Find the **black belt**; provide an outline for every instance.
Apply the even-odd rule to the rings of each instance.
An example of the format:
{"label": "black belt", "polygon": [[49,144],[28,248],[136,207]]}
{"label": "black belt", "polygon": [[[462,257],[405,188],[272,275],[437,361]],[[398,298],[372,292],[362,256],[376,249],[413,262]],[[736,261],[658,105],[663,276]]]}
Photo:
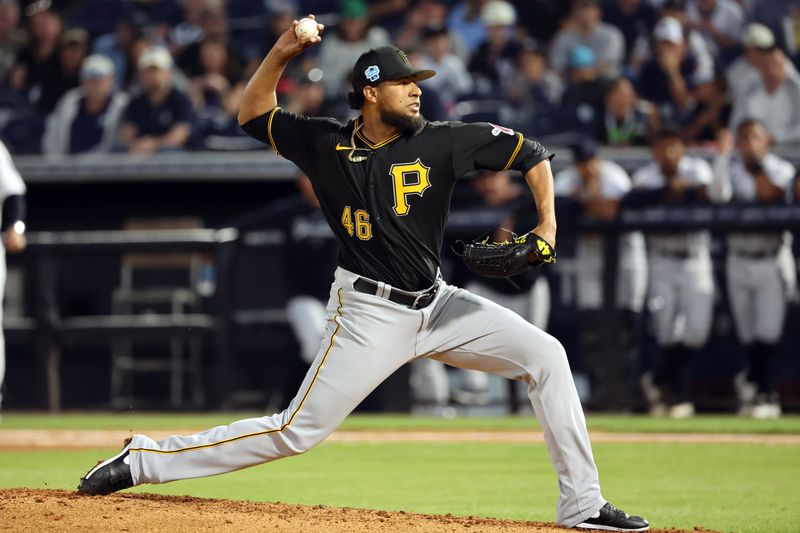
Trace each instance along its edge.
{"label": "black belt", "polygon": [[693,255],[687,251],[672,251],[668,250],[656,249],[655,253],[663,257],[673,258],[678,259],[689,259]]}
{"label": "black belt", "polygon": [[743,258],[752,259],[768,259],[776,258],[778,251],[756,251],[750,252],[746,251],[732,250],[731,253],[736,256]]}
{"label": "black belt", "polygon": [[[408,307],[412,309],[421,309],[427,307],[434,299],[440,284],[438,281],[432,287],[418,293],[410,293],[396,289],[391,289],[388,295],[385,299]],[[353,288],[360,292],[373,295],[378,295],[379,286],[376,282],[360,276],[353,284]]]}

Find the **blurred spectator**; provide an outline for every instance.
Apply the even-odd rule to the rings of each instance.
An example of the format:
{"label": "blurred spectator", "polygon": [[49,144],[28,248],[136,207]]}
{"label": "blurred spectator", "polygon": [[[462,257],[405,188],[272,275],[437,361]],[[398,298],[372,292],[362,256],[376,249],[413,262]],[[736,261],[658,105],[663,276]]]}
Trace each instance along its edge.
{"label": "blurred spectator", "polygon": [[[222,4],[230,31],[232,44],[241,51],[247,59],[261,54],[264,46],[265,30],[269,25],[269,15],[281,11],[291,11],[293,16],[296,9],[296,2],[290,1],[275,0],[254,2],[250,0],[227,0]],[[311,11],[319,17],[323,12]],[[288,22],[283,28],[289,27]]]}
{"label": "blurred spectator", "polygon": [[608,2],[603,11],[603,20],[621,31],[625,41],[625,61],[628,62],[638,38],[649,38],[657,19],[657,12],[653,5],[644,0],[613,0]]}
{"label": "blurred spectator", "polygon": [[68,91],[78,86],[80,82],[79,76],[82,63],[87,54],[88,46],[88,35],[83,29],[70,29],[62,34],[58,51],[58,62],[56,68],[45,73],[41,85],[41,95],[36,106],[45,113],[51,112],[60,98]]}
{"label": "blurred spectator", "polygon": [[597,68],[601,77],[617,77],[621,72],[625,55],[625,40],[619,29],[601,21],[601,11],[598,0],[573,0],[571,14],[564,26],[558,33],[553,41],[550,56],[550,63],[553,68],[562,73],[568,69],[571,50],[578,45],[588,46],[593,52],[597,60]]}
{"label": "blurred spectator", "polygon": [[189,98],[174,87],[171,70],[173,65],[172,57],[166,49],[159,47],[152,47],[143,53],[138,62],[139,77],[142,93],[132,99],[126,109],[120,134],[121,145],[130,153],[149,153],[182,149],[186,144],[190,136],[193,113]]}
{"label": "blurred spectator", "polygon": [[575,45],[570,52],[568,78],[568,82],[562,98],[562,106],[576,109],[588,106],[587,110],[579,112],[588,117],[591,110],[594,122],[601,116],[603,104],[603,96],[605,92],[605,81],[600,77],[599,67],[594,53],[591,48],[583,45]]}
{"label": "blurred spectator", "polygon": [[795,29],[797,25],[793,20],[792,14],[797,10],[798,4],[798,0],[757,0],[751,8],[752,12],[751,20],[764,24],[772,31],[776,38],[776,44],[785,50],[797,50],[800,41],[797,37]]}
{"label": "blurred spectator", "polygon": [[447,21],[448,28],[456,38],[460,39],[470,56],[477,50],[478,46],[486,40],[487,34],[485,26],[483,22],[482,15],[483,9],[488,0],[462,0],[451,8]]}
{"label": "blurred spectator", "polygon": [[[277,0],[270,3],[270,8],[267,25],[266,32],[262,37],[264,41],[256,48],[249,47],[242,50],[244,65],[242,79],[249,79],[261,63],[268,50],[272,48],[279,38],[291,24],[293,20],[301,18],[294,3],[290,1]],[[278,85],[277,90],[279,101],[292,90],[294,81],[307,77],[307,71],[314,67],[314,59],[309,53],[309,57],[301,57],[299,61],[293,61],[289,63]],[[332,28],[328,28],[325,33],[323,42],[333,36]],[[311,14],[317,12],[308,10]],[[319,70],[321,77],[323,70]]]}
{"label": "blurred spectator", "polygon": [[48,118],[42,145],[43,153],[50,155],[74,154],[85,152],[103,153],[111,151],[117,135],[119,124],[128,101],[127,95],[114,89],[114,66],[110,59],[100,55],[91,55],[84,60],[80,72],[81,86],[66,93],[59,101],[54,111]]}
{"label": "blurred spectator", "polygon": [[744,14],[739,4],[733,0],[694,0],[687,5],[687,13],[690,27],[695,29],[703,36],[709,50],[714,57],[723,59],[723,63],[731,57],[731,53],[738,43],[745,20]]}
{"label": "blurred spectator", "polygon": [[551,110],[559,105],[563,92],[563,82],[559,75],[548,68],[546,58],[541,50],[534,41],[530,40],[525,42],[517,58],[517,67],[511,80],[507,86],[506,95],[507,99],[519,112],[519,118],[522,123],[529,122],[534,113]]}
{"label": "blurred spectator", "polygon": [[[222,45],[224,49],[225,62],[223,70],[225,75],[232,81],[239,81],[242,77],[242,69],[245,59],[244,54],[240,47],[231,41],[228,22],[224,16],[204,16],[203,25],[203,38],[190,44],[183,49],[177,57],[174,53],[176,66],[190,78],[200,75],[204,72],[205,68],[202,63],[201,56],[201,50],[207,42],[213,41]],[[287,28],[292,22],[287,22]]]}
{"label": "blurred spectator", "polygon": [[27,46],[20,51],[10,77],[10,87],[24,93],[28,101],[33,103],[38,102],[41,96],[42,84],[47,73],[58,69],[58,59],[57,48],[62,27],[61,18],[51,9],[49,0],[39,0],[28,5],[25,10],[30,41]]}
{"label": "blurred spectator", "polygon": [[168,44],[170,51],[174,57],[178,57],[187,47],[202,40],[205,35],[204,26],[207,19],[223,19],[224,15],[219,0],[181,0],[182,20],[170,28],[168,35]]}
{"label": "blurred spectator", "polygon": [[[788,252],[785,231],[754,233],[731,232],[726,236],[728,254],[727,269],[728,295],[738,338],[745,349],[747,358],[745,368],[735,379],[741,414],[761,418],[777,418],[781,413],[780,403],[771,386],[774,355],[782,336],[788,294],[793,280],[785,279],[780,264],[781,252]],[[770,205],[789,202],[796,171],[792,164],[769,152],[770,138],[763,124],[755,120],[745,120],[739,126],[735,142],[737,154],[733,154],[734,142],[729,132],[722,133],[719,144],[720,152],[714,164],[714,180],[709,190],[712,200],[723,203],[728,201]],[[796,272],[794,262],[790,252],[783,256],[791,259],[790,270]]]}
{"label": "blurred spectator", "polygon": [[509,0],[517,10],[520,29],[525,32],[527,37],[533,38],[540,44],[550,43],[555,35],[570,12],[571,6],[569,1],[559,0]]}
{"label": "blurred spectator", "polygon": [[482,83],[486,86],[476,88],[482,92],[490,92],[500,86],[501,81],[509,80],[514,72],[514,63],[519,52],[520,45],[516,38],[514,27],[516,20],[516,13],[512,5],[503,0],[491,0],[485,4],[481,13],[481,18],[486,29],[487,37],[479,46],[472,56],[469,66],[469,70],[476,78],[476,83]]}
{"label": "blurred spectator", "polygon": [[[683,40],[687,55],[693,59],[695,65],[692,73],[692,77],[708,79],[714,75],[715,61],[704,38],[698,31],[691,27],[686,10],[686,0],[665,0],[661,6],[659,21],[668,18],[677,20],[680,24]],[[640,38],[636,44],[629,60],[629,66],[633,72],[641,76],[640,69],[644,63],[654,58],[655,54],[655,34],[653,40],[648,37]]]}
{"label": "blurred spectator", "polygon": [[149,37],[155,42],[160,44],[167,43],[169,39],[169,33],[171,28],[181,23],[183,19],[183,14],[180,4],[180,0],[140,0],[133,3],[133,9],[141,14],[140,16],[149,21],[153,35]]}
{"label": "blurred spectator", "polygon": [[116,87],[120,89],[127,88],[135,75],[135,61],[131,61],[131,57],[135,55],[134,49],[144,42],[145,32],[148,22],[145,15],[137,10],[124,13],[117,23],[115,32],[101,35],[95,39],[92,48],[93,53],[103,55],[109,58],[114,64]]}
{"label": "blurred spectator", "polygon": [[724,78],[720,77],[702,81],[696,84],[692,91],[693,99],[693,105],[687,113],[684,123],[683,132],[685,141],[689,144],[698,144],[715,141],[719,130],[726,127],[730,119],[732,109],[732,105],[726,94]]}
{"label": "blurred spectator", "polygon": [[369,27],[368,11],[365,0],[345,0],[339,13],[340,19],[335,32],[327,32],[319,48],[318,64],[324,74],[322,80],[330,95],[342,95],[349,82],[353,66],[357,58],[369,49],[389,44],[389,37],[387,32],[382,28],[375,26]]}
{"label": "blurred spectator", "polygon": [[598,137],[604,144],[614,146],[640,146],[648,144],[651,135],[659,129],[658,113],[651,103],[639,98],[631,82],[625,78],[618,78],[607,85],[604,100],[604,108],[599,125]]}
{"label": "blurred spectator", "polygon": [[[202,42],[193,44],[184,53],[184,57],[190,54],[196,55],[196,64],[188,71],[195,73],[188,81],[188,92],[197,112],[196,136],[202,148],[231,150],[246,149],[253,145],[238,125],[236,118],[245,84],[242,80],[240,66],[231,60],[229,47],[223,36],[218,37],[208,33]],[[290,97],[300,96],[304,93],[299,88],[289,92]],[[316,114],[305,110],[295,111],[301,113]],[[320,87],[321,97],[324,101],[324,90]]]}
{"label": "blurred spectator", "polygon": [[244,84],[230,68],[230,60],[227,47],[225,42],[216,38],[205,38],[199,48],[198,55],[199,73],[190,79],[190,95],[194,103],[195,109],[202,110],[214,109],[221,110],[231,116],[235,116],[238,112],[239,103]]}
{"label": "blurred spectator", "polygon": [[761,77],[743,92],[734,104],[731,126],[734,130],[746,118],[754,118],[760,120],[771,134],[777,143],[800,143],[800,75],[787,69],[787,58],[780,48],[775,47],[760,53],[757,65]]}
{"label": "blurred spectator", "polygon": [[[615,280],[616,292],[608,297],[614,300],[613,308],[617,313],[609,313],[604,296],[604,264],[607,246],[602,233],[585,232],[578,239],[575,252],[576,302],[583,365],[590,378],[592,410],[608,410],[628,408],[630,399],[625,392],[626,375],[631,373],[633,365],[628,356],[635,344],[637,318],[643,309],[646,290],[647,264],[643,234],[636,232],[621,234],[617,248],[618,258]],[[596,221],[612,221],[617,217],[620,201],[631,189],[631,181],[627,173],[617,164],[602,158],[594,142],[589,139],[583,139],[573,147],[573,163],[555,176],[555,193],[558,200],[558,209]]]}
{"label": "blurred spectator", "polygon": [[[6,265],[5,256],[6,252],[14,254],[24,251],[27,243],[25,235],[25,197],[26,187],[12,160],[10,155],[4,144],[0,141],[0,218],[2,222],[0,226],[0,276],[0,302],[2,302],[6,283]],[[0,407],[2,407],[2,387],[5,375],[6,362],[5,353],[5,341],[2,328],[0,328]],[[2,321],[2,305],[0,305],[0,324]]]}
{"label": "blurred spectator", "polygon": [[[393,36],[393,44],[404,51],[418,48],[425,38],[428,28],[443,28],[447,31],[446,19],[447,7],[441,0],[419,0],[413,6],[406,16],[402,25]],[[461,50],[454,50],[454,36],[450,35],[449,53],[455,53],[462,61],[466,60],[468,53],[460,42]]]}
{"label": "blurred spectator", "polygon": [[394,33],[403,23],[407,15],[410,8],[411,0],[370,0],[368,7],[369,20],[373,24],[378,24],[390,33]]}
{"label": "blurred spectator", "polygon": [[418,68],[436,70],[436,76],[426,81],[425,89],[432,88],[438,92],[445,107],[449,108],[453,106],[459,95],[472,92],[473,82],[464,63],[459,57],[452,53],[452,42],[447,29],[442,26],[430,26],[425,28],[424,37],[424,52],[420,57],[420,64]]}
{"label": "blurred spectator", "polygon": [[639,92],[642,97],[658,106],[661,121],[676,126],[680,121],[680,117],[691,107],[693,100],[691,92],[693,76],[697,64],[695,58],[687,52],[683,29],[679,21],[671,17],[665,17],[658,22],[654,31],[655,46],[654,57],[643,66],[639,78]]}
{"label": "blurred spectator", "polygon": [[[685,418],[694,415],[694,407],[684,387],[683,372],[697,351],[704,347],[711,331],[713,315],[714,284],[710,252],[710,236],[707,230],[692,230],[674,233],[648,233],[646,238],[649,255],[648,305],[655,335],[661,354],[654,376],[649,373],[642,377],[642,387],[653,415],[666,413],[675,418]],[[628,205],[678,206],[707,202],[707,186],[712,182],[712,169],[704,159],[686,156],[684,143],[678,131],[666,129],[655,135],[652,144],[653,162],[637,170],[633,176],[634,189],[623,201]]]}
{"label": "blurred spectator", "polygon": [[20,17],[20,10],[17,0],[0,0],[0,87],[6,87],[9,81],[8,78],[13,67],[17,59],[17,55],[27,42],[27,36],[24,30],[19,27]]}
{"label": "blurred spectator", "polygon": [[760,76],[757,65],[760,52],[775,47],[775,39],[768,27],[758,23],[750,23],[745,28],[742,37],[743,54],[728,67],[725,74],[728,88],[732,101],[736,101],[744,95],[744,91],[750,86],[756,84]]}
{"label": "blurred spectator", "polygon": [[321,116],[324,114],[325,98],[325,93],[324,88],[321,84],[305,81],[297,84],[295,88],[289,93],[287,102],[285,106],[286,111],[309,116]]}
{"label": "blurred spectator", "polygon": [[[273,46],[279,37],[291,24],[293,19],[298,19],[302,17],[298,13],[296,4],[290,0],[285,1],[278,0],[270,2],[269,17],[266,35],[262,36],[265,40],[260,45],[258,50],[253,50],[253,55],[261,59],[262,57],[262,52],[261,48],[268,50]],[[315,11],[309,11],[309,13],[316,13],[317,19],[320,15]],[[324,36],[327,40],[328,35]]]}

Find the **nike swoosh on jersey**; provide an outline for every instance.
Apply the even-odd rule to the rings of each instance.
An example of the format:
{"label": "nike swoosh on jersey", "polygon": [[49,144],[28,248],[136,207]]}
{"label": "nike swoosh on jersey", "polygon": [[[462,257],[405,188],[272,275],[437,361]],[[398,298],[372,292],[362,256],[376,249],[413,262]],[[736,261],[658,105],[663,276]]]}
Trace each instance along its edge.
{"label": "nike swoosh on jersey", "polygon": [[352,150],[356,147],[352,146],[343,146],[339,143],[337,143],[336,148],[335,146],[336,151]]}

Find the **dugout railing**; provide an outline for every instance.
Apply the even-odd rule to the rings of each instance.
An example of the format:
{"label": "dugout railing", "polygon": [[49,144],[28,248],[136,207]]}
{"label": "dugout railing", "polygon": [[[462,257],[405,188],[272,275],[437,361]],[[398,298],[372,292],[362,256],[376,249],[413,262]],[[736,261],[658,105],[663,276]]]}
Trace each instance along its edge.
{"label": "dugout railing", "polygon": [[[159,328],[203,337],[213,353],[208,368],[209,406],[222,406],[234,388],[231,328],[283,327],[285,319],[281,306],[274,301],[266,306],[237,307],[235,290],[226,290],[226,283],[235,286],[237,280],[225,280],[243,249],[273,255],[280,249],[281,234],[269,231],[251,232],[238,239],[218,230],[193,230],[175,233],[127,233],[111,229],[120,227],[121,206],[132,214],[181,211],[200,215],[208,226],[223,227],[226,219],[250,206],[260,206],[281,195],[294,191],[290,182],[297,170],[292,164],[265,151],[239,154],[186,153],[157,155],[146,159],[123,155],[62,159],[22,157],[16,161],[29,186],[30,218],[30,249],[20,258],[8,257],[12,264],[23,267],[29,279],[27,314],[4,318],[9,345],[24,343],[37,355],[37,403],[55,409],[61,406],[59,354],[62,348],[119,334],[149,335]],[[142,249],[210,250],[217,259],[217,291],[202,316],[195,323],[146,324],[142,318],[97,318],[110,313],[62,315],[57,289],[62,258],[78,254],[87,265],[104,257]],[[694,208],[625,210],[617,223],[600,226],[576,218],[574,225],[562,218],[560,222],[560,243],[566,243],[570,233],[599,229],[608,235],[607,249],[613,249],[613,238],[621,229],[646,226],[650,230],[702,227],[711,227],[717,234],[742,227],[753,229],[784,228],[798,232],[798,205],[767,209],[747,206],[698,207]],[[491,209],[462,210],[456,205],[451,213],[446,243],[458,237],[472,236],[501,221],[505,214]],[[609,150],[602,153],[630,171],[650,161],[648,150]],[[606,268],[605,291],[612,291],[614,268]],[[570,161],[559,151],[553,167],[557,171]],[[797,164],[800,159],[795,151],[782,154]],[[16,380],[12,363],[8,380]],[[606,254],[606,261],[615,261],[615,254]],[[216,241],[225,234],[225,242]]]}

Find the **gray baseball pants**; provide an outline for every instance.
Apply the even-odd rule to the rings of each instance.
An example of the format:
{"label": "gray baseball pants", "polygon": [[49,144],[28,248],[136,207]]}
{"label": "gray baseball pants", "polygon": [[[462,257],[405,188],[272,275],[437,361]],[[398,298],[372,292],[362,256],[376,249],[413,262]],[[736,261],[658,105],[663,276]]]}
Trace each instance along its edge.
{"label": "gray baseball pants", "polygon": [[548,452],[558,476],[560,495],[557,506],[557,522],[572,527],[597,512],[604,504],[581,406],[564,350],[559,341],[524,320],[519,315],[488,300],[442,282],[434,302],[419,311],[352,289],[357,275],[340,268],[336,272],[327,309],[327,326],[322,346],[298,392],[285,411],[271,416],[242,420],[190,436],[173,436],[157,442],[143,435],[134,435],[130,448],[130,463],[134,484],[156,483],[221,474],[304,452],[323,441],[369,393],[401,366],[417,358],[430,357],[457,367],[480,370],[528,383],[528,394],[543,429]]}

